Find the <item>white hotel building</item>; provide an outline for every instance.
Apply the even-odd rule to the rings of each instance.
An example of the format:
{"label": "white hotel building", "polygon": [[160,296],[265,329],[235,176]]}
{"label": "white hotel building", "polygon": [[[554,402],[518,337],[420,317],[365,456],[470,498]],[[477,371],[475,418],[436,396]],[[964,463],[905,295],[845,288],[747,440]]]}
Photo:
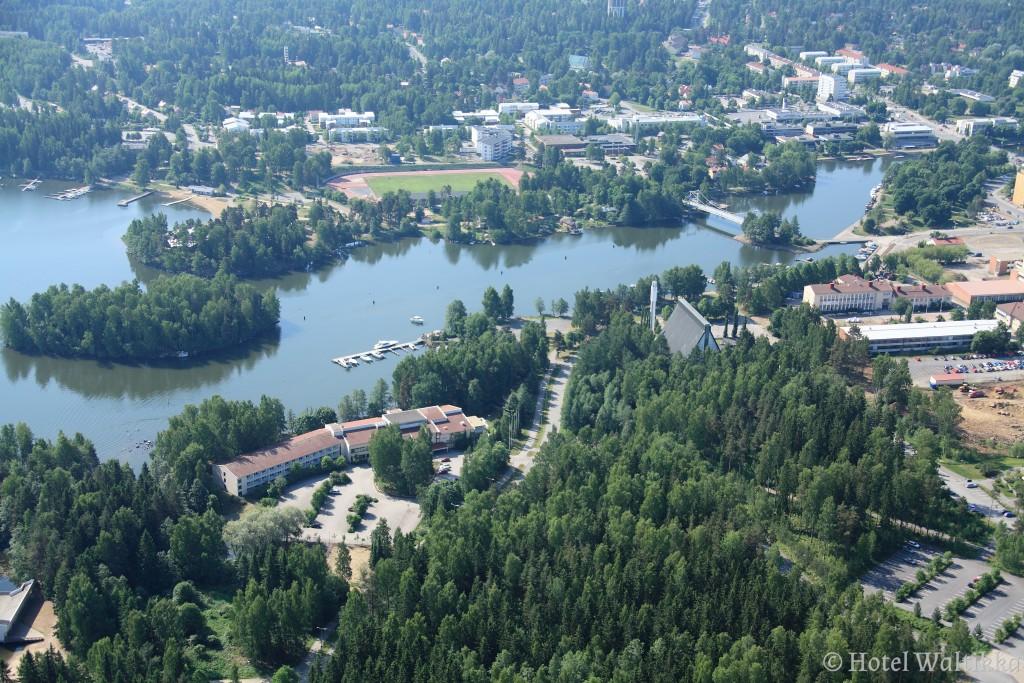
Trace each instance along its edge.
{"label": "white hotel building", "polygon": [[326,457],[333,459],[344,457],[349,463],[364,461],[369,457],[369,443],[376,431],[391,426],[397,426],[403,437],[412,438],[419,434],[420,428],[426,428],[430,434],[434,452],[447,450],[455,436],[479,433],[487,428],[486,420],[465,415],[461,408],[449,404],[408,410],[393,410],[379,417],[326,425],[322,428],[296,436],[272,447],[240,455],[229,462],[212,465],[212,473],[228,493],[241,496],[269,484],[277,477],[286,475],[293,467],[307,468],[317,465]]}

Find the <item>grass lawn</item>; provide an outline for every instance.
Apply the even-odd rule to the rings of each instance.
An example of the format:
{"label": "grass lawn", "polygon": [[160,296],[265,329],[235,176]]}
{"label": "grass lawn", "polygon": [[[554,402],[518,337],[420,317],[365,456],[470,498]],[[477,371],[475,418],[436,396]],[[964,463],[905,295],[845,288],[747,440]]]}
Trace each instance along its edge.
{"label": "grass lawn", "polygon": [[240,679],[260,677],[264,672],[257,671],[239,649],[230,643],[229,635],[230,623],[230,604],[233,596],[226,590],[208,590],[201,592],[203,602],[202,611],[208,627],[217,645],[206,647],[200,659],[203,669],[212,676],[225,679],[230,677],[232,664],[237,664]]}
{"label": "grass lawn", "polygon": [[403,189],[413,193],[426,193],[432,190],[440,192],[443,187],[447,185],[451,187],[453,192],[466,192],[472,190],[477,183],[490,178],[495,178],[503,182],[507,182],[500,173],[493,171],[468,171],[457,173],[409,175],[400,175],[382,174],[368,175],[365,180],[371,189],[378,197],[388,192],[392,192]]}

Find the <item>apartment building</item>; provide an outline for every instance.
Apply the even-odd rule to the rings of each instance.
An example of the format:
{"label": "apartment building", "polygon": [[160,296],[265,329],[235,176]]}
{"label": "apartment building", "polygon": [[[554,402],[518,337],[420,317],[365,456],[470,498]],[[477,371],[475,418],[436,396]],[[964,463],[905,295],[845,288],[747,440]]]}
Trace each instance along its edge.
{"label": "apartment building", "polygon": [[511,155],[513,138],[512,133],[501,127],[493,127],[473,126],[471,130],[471,139],[476,151],[484,161],[502,161]]}

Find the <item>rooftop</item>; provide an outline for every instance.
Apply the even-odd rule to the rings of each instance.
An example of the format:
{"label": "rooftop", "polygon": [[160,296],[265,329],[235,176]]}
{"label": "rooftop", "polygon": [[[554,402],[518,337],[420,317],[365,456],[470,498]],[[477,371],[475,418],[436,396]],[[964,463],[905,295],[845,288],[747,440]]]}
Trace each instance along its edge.
{"label": "rooftop", "polygon": [[231,461],[223,463],[224,467],[237,477],[241,477],[301,458],[333,445],[337,444],[338,440],[329,429],[322,428],[317,430],[296,436],[272,447],[255,451],[241,455]]}
{"label": "rooftop", "polygon": [[17,618],[19,613],[26,602],[32,594],[32,590],[35,584],[33,580],[29,580],[9,591],[0,591],[0,623],[11,625]]}
{"label": "rooftop", "polygon": [[[997,324],[996,320],[964,320],[939,322],[866,325],[858,326],[861,336],[872,341],[877,341],[950,336],[969,336],[981,331],[989,331],[995,329]],[[848,326],[841,329],[848,335],[852,328]]]}
{"label": "rooftop", "polygon": [[997,311],[1006,315],[1015,320],[1024,321],[1024,302],[1012,302],[998,305],[997,307]]}
{"label": "rooftop", "polygon": [[697,310],[684,299],[679,298],[672,313],[665,324],[662,331],[671,352],[687,355],[696,348],[718,350],[718,345],[711,333],[710,324]]}
{"label": "rooftop", "polygon": [[972,296],[985,295],[1012,294],[1024,294],[1024,281],[1013,278],[1005,278],[996,280],[976,281],[952,282],[947,285],[951,292]]}

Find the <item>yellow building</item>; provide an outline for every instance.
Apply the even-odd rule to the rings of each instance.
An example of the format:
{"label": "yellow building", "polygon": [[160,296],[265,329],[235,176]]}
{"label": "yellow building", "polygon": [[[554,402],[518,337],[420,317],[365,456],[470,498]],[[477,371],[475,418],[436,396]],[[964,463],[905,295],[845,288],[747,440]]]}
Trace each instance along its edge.
{"label": "yellow building", "polygon": [[1018,170],[1015,182],[1012,202],[1018,206],[1024,207],[1024,169]]}

